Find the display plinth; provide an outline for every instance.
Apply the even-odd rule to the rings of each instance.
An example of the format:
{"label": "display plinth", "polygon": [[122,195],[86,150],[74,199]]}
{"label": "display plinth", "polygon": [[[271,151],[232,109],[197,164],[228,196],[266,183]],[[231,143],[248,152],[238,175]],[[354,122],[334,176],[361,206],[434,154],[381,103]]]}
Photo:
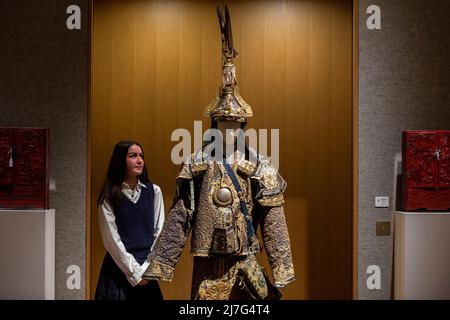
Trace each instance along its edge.
{"label": "display plinth", "polygon": [[2,263],[0,267],[0,299],[15,300],[21,299],[26,300],[30,299],[35,300],[50,300],[54,299],[55,293],[55,209],[47,210],[0,210],[0,254],[2,258]]}
{"label": "display plinth", "polygon": [[450,212],[403,212],[395,211],[394,272],[394,299],[450,299]]}

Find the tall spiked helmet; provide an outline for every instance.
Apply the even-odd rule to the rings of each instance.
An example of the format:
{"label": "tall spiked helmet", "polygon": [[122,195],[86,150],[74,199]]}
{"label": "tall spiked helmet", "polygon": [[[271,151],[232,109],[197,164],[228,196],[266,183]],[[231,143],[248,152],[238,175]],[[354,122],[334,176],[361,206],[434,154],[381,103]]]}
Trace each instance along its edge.
{"label": "tall spiked helmet", "polygon": [[240,96],[237,84],[235,66],[233,63],[233,59],[239,54],[233,46],[233,41],[230,16],[228,8],[225,6],[224,14],[220,7],[217,8],[217,12],[220,28],[222,40],[222,85],[218,91],[218,95],[215,100],[210,103],[206,109],[205,116],[217,121],[218,120],[247,122],[247,118],[252,116],[253,114],[251,107]]}

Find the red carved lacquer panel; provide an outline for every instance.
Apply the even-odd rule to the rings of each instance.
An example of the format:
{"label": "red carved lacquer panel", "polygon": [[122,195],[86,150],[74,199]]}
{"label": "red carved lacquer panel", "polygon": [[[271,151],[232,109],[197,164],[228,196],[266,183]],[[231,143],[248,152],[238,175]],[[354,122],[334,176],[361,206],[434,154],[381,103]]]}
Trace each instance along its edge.
{"label": "red carved lacquer panel", "polygon": [[429,210],[450,211],[450,131],[439,130],[441,131],[405,131],[403,134],[403,171],[403,209],[407,211],[420,210]]}
{"label": "red carved lacquer panel", "polygon": [[47,147],[48,129],[26,128],[0,128],[0,207],[5,208],[48,208],[47,156]]}
{"label": "red carved lacquer panel", "polygon": [[408,196],[408,200],[411,201],[443,201],[450,200],[450,189],[434,190],[413,188],[409,193]]}
{"label": "red carved lacquer panel", "polygon": [[13,181],[12,155],[13,150],[12,149],[12,129],[6,128],[0,128],[0,185],[12,185]]}
{"label": "red carved lacquer panel", "polygon": [[437,137],[436,133],[417,132],[415,133],[408,134],[407,139],[406,153],[407,153],[406,173],[408,178],[408,187],[437,187],[437,161],[435,155],[437,144]]}
{"label": "red carved lacquer panel", "polygon": [[45,169],[46,146],[45,131],[28,129],[17,129],[15,135],[15,143],[17,156],[15,160],[16,170],[16,185],[42,185],[44,179]]}
{"label": "red carved lacquer panel", "polygon": [[440,152],[439,171],[439,187],[450,187],[450,132],[442,132],[439,136],[439,148]]}

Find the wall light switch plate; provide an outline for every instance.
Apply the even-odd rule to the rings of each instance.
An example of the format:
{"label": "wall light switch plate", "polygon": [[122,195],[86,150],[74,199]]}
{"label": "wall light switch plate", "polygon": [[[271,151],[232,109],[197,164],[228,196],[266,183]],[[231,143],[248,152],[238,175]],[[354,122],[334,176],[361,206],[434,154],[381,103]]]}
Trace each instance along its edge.
{"label": "wall light switch plate", "polygon": [[378,208],[388,208],[389,206],[389,197],[385,196],[379,196],[375,197],[375,207]]}
{"label": "wall light switch plate", "polygon": [[56,191],[56,181],[53,179],[49,179],[49,190],[52,191]]}

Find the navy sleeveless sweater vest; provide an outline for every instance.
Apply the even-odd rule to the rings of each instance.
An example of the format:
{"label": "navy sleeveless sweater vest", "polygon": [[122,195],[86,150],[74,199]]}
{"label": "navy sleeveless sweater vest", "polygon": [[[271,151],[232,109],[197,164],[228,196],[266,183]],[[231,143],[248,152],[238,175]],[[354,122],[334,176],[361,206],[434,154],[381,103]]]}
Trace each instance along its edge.
{"label": "navy sleeveless sweater vest", "polygon": [[127,251],[134,256],[138,263],[141,264],[145,261],[149,253],[154,240],[154,191],[152,183],[148,183],[146,188],[141,186],[141,195],[136,205],[125,196],[123,196],[122,203],[115,211],[116,224],[122,241],[124,244]]}

